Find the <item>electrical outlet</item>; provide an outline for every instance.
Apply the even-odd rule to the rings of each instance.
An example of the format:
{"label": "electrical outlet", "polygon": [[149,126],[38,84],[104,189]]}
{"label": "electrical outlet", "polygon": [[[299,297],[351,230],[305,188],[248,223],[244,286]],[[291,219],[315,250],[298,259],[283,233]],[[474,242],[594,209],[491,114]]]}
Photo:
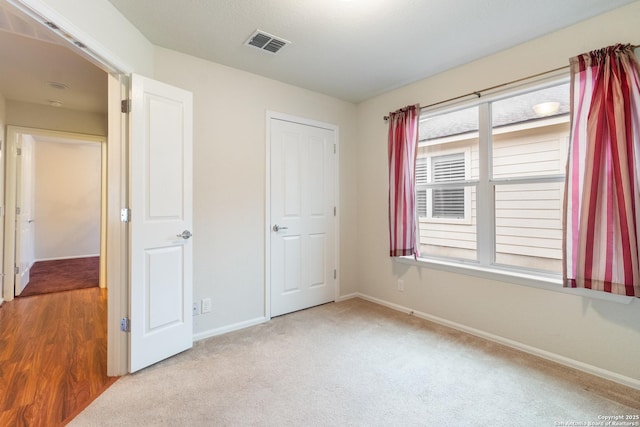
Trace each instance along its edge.
{"label": "electrical outlet", "polygon": [[199,304],[196,302],[194,302],[192,306],[192,312],[193,316],[199,315]]}
{"label": "electrical outlet", "polygon": [[402,279],[398,279],[397,284],[397,290],[400,292],[404,292],[404,281]]}
{"label": "electrical outlet", "polygon": [[212,303],[211,298],[205,298],[201,300],[202,313],[210,313],[212,310]]}

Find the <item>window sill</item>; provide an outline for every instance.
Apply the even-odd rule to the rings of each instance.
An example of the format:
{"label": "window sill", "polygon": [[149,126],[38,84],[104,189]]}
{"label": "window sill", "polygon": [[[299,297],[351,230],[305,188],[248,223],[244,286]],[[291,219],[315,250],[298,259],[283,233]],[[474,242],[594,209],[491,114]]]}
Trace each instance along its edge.
{"label": "window sill", "polygon": [[398,263],[439,270],[513,284],[527,286],[589,298],[624,304],[629,304],[636,298],[622,295],[613,294],[581,288],[567,288],[563,287],[561,278],[556,276],[547,276],[483,267],[478,265],[466,264],[443,260],[419,258],[417,260],[411,257],[400,257],[395,259]]}

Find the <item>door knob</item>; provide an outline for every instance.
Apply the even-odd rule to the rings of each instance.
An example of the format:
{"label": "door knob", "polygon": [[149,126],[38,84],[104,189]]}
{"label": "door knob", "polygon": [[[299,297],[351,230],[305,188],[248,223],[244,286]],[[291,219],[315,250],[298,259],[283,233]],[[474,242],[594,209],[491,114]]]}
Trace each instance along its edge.
{"label": "door knob", "polygon": [[287,227],[280,226],[276,224],[277,225],[274,225],[272,229],[273,229],[274,232],[278,232],[280,230],[284,230],[289,228]]}
{"label": "door knob", "polygon": [[192,237],[192,233],[189,231],[188,230],[184,230],[182,233],[177,235],[177,237],[180,237],[186,240],[186,239],[190,239],[188,238]]}

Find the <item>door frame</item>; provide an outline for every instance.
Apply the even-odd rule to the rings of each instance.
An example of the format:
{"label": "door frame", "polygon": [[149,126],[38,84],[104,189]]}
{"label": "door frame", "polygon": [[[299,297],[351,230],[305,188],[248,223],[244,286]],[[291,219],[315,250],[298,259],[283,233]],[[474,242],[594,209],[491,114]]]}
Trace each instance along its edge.
{"label": "door frame", "polygon": [[17,146],[22,135],[31,135],[35,137],[46,137],[63,139],[73,142],[92,142],[101,144],[101,192],[100,225],[100,271],[99,284],[101,288],[106,287],[106,265],[105,261],[106,249],[106,219],[107,157],[107,136],[102,136],[58,131],[7,125],[6,149],[5,154],[6,158],[5,171],[5,209],[4,228],[5,232],[4,245],[4,268],[6,272],[3,288],[4,292],[3,299],[10,302],[15,296],[15,275],[12,268],[15,264],[16,227],[17,189],[16,185],[18,180],[17,171]]}
{"label": "door frame", "polygon": [[[121,101],[129,98],[129,74],[133,71],[133,67],[109,49],[69,21],[66,17],[55,10],[41,0],[7,0],[13,6],[32,18],[53,35],[64,41],[65,46],[80,56],[95,64],[107,74],[108,94],[108,127],[106,165],[107,174],[106,213],[106,277],[108,290],[107,361],[107,375],[113,377],[128,374],[128,334],[120,331],[120,320],[129,315],[129,277],[128,224],[121,221],[121,209],[128,207],[128,116],[121,112]],[[45,22],[56,22],[57,30],[51,29]]]}
{"label": "door frame", "polygon": [[335,148],[334,165],[334,205],[336,209],[334,224],[334,263],[337,273],[335,281],[335,301],[340,297],[340,239],[339,230],[340,216],[339,167],[340,163],[339,158],[340,146],[339,127],[336,125],[280,112],[266,110],[266,117],[265,184],[265,274],[264,314],[267,321],[271,319],[271,228],[272,221],[271,216],[271,121],[275,119],[303,125],[321,128],[333,131]]}

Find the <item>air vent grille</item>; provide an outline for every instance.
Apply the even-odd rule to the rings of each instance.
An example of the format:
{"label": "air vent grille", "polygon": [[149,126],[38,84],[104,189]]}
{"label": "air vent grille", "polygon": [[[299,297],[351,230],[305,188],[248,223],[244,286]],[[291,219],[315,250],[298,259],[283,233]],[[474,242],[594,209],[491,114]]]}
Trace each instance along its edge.
{"label": "air vent grille", "polygon": [[257,48],[264,52],[274,54],[282,48],[292,42],[277,37],[267,33],[260,30],[256,30],[245,43],[246,45]]}

